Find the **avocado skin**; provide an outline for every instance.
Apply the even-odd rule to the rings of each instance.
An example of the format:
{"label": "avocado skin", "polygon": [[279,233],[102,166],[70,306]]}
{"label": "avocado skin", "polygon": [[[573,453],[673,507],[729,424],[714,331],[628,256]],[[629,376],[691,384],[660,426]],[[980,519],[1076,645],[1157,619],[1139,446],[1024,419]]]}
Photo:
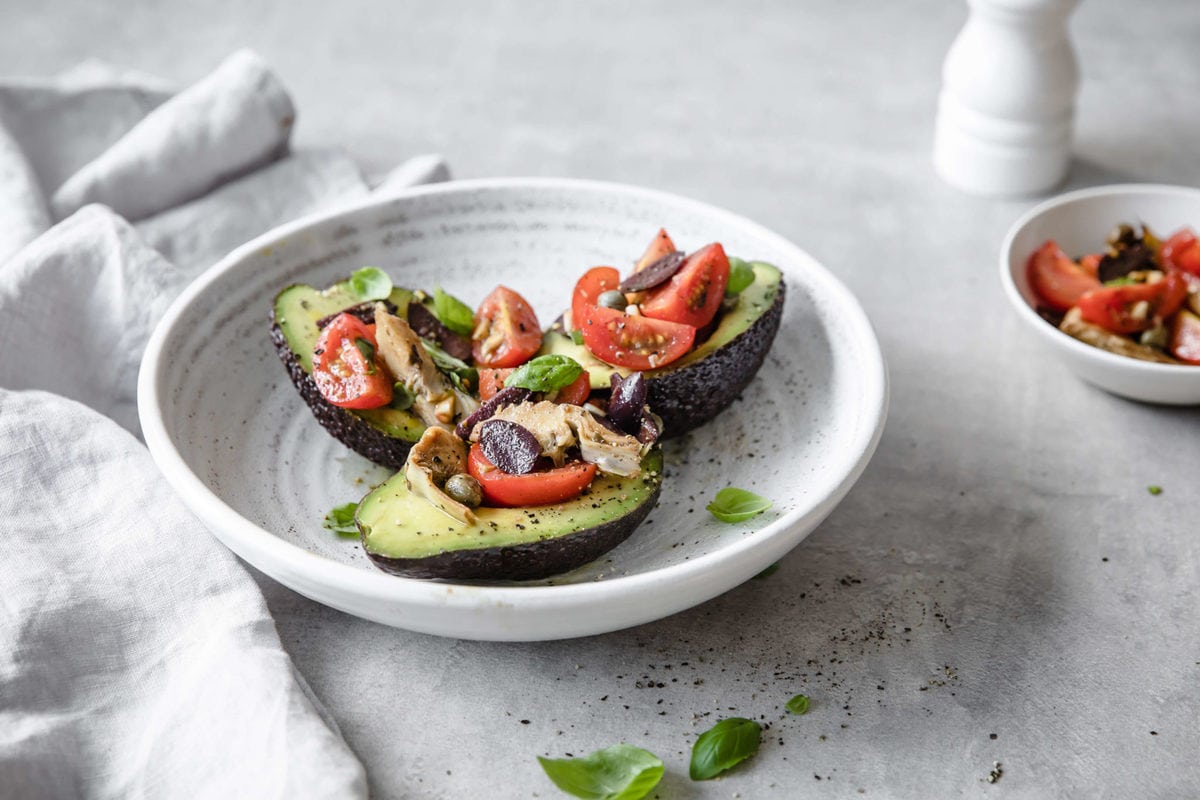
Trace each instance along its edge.
{"label": "avocado skin", "polygon": [[330,403],[323,398],[315,382],[302,368],[288,344],[272,310],[271,321],[271,340],[294,385],[309,407],[315,417],[330,434],[354,451],[374,462],[396,470],[403,467],[412,446],[411,442],[388,436],[353,414]]}
{"label": "avocado skin", "polygon": [[577,532],[549,539],[508,546],[469,550],[447,551],[421,558],[392,558],[371,552],[367,547],[365,533],[361,537],[364,549],[377,567],[392,574],[411,578],[513,580],[530,580],[544,578],[572,570],[595,560],[627,539],[656,506],[661,488],[660,480],[648,499],[623,516]]}
{"label": "avocado skin", "polygon": [[649,378],[647,384],[649,407],[662,418],[664,425],[663,439],[676,438],[706,423],[731,404],[752,380],[764,361],[781,323],[786,287],[784,281],[780,279],[773,303],[751,326],[730,341],[702,359],[679,369]]}

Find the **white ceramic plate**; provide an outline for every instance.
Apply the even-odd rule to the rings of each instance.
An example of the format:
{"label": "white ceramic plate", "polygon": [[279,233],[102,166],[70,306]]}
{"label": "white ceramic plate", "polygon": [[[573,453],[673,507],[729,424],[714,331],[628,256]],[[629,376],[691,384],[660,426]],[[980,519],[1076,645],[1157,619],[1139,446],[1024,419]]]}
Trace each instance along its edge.
{"label": "white ceramic plate", "polygon": [[1054,239],[1071,256],[1102,250],[1108,233],[1119,223],[1146,224],[1162,238],[1185,226],[1200,231],[1200,189],[1148,184],[1126,184],[1097,187],[1063,194],[1039,204],[1016,221],[1005,238],[1000,254],[1000,280],[1014,310],[1053,355],[1058,358],[1078,377],[1112,393],[1134,400],[1163,404],[1190,405],[1200,404],[1200,367],[1149,362],[1122,356],[1085,344],[1051,326],[1036,313],[1037,300],[1029,284],[1026,265],[1030,254],[1048,239]]}
{"label": "white ceramic plate", "polygon": [[[755,575],[789,551],[828,515],[863,471],[878,442],[888,406],[885,367],[870,324],[853,296],[809,255],[759,225],[715,208],[666,194],[618,185],[568,180],[502,179],[443,184],[287,225],[238,249],[192,284],[170,308],[147,346],[139,381],[139,409],[147,444],[169,482],[216,536],[244,559],[283,584],[321,603],[385,624],[445,636],[499,640],[539,640],[594,634],[655,620],[712,598]],[[720,240],[731,254],[773,262],[785,272],[787,295],[783,324],[765,365],[742,399],[709,425],[667,447],[668,469],[659,506],[629,540],[598,561],[567,575],[532,583],[448,583],[399,578],[375,570],[356,541],[337,538],[320,525],[329,508],[360,497],[387,474],[325,434],[293,388],[267,337],[274,293],[292,282],[328,285],[364,265],[384,267],[398,284],[429,289],[437,284],[474,306],[500,281],[526,295],[546,325],[567,305],[574,282],[586,268],[602,263],[628,268],[660,225],[686,250]],[[744,524],[728,525],[711,518],[704,505],[727,484],[753,490],[775,501],[772,510]]]}

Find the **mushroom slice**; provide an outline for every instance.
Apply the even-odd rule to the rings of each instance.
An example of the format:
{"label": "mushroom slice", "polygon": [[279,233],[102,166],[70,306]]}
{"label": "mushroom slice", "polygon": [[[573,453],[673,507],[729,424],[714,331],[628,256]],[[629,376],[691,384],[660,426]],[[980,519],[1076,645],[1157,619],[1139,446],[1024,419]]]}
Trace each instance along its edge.
{"label": "mushroom slice", "polygon": [[[505,407],[497,411],[492,418],[510,421],[519,425],[534,435],[542,449],[542,454],[552,459],[557,466],[564,464],[567,449],[577,445],[584,461],[596,464],[601,471],[618,476],[627,477],[638,475],[644,450],[642,443],[635,437],[608,429],[589,412],[579,406],[542,401],[537,403],[521,403]],[[478,440],[473,433],[472,440]]]}
{"label": "mushroom slice", "polygon": [[439,371],[417,335],[404,320],[388,312],[383,303],[375,305],[376,336],[379,353],[392,376],[414,396],[413,411],[427,426],[452,430],[458,399],[448,379]]}
{"label": "mushroom slice", "polygon": [[429,502],[445,514],[464,524],[475,524],[476,517],[472,509],[450,497],[443,488],[447,480],[453,475],[467,471],[467,448],[465,443],[452,433],[440,427],[430,426],[411,450],[405,465],[404,474],[411,491]]}

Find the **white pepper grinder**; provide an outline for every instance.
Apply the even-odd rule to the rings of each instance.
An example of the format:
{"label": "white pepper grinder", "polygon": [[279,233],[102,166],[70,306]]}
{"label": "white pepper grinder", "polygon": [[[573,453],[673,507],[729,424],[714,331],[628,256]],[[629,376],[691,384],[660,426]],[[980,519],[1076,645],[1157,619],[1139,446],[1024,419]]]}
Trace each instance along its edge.
{"label": "white pepper grinder", "polygon": [[1079,0],[968,0],[969,19],[948,52],[943,68],[943,84],[938,105],[933,158],[936,171],[946,182],[969,193],[995,197],[1031,195],[1048,191],[1064,180],[1069,164],[1075,100],[1079,79],[1078,64],[1067,33],[1067,20]]}

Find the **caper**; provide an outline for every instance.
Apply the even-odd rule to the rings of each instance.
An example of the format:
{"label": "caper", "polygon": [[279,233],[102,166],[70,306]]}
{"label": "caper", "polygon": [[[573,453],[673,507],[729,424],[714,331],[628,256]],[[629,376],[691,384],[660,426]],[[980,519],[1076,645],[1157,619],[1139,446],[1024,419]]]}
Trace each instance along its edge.
{"label": "caper", "polygon": [[478,507],[482,502],[482,490],[478,481],[473,477],[464,473],[458,473],[447,479],[444,488],[445,492],[454,500],[472,508]]}
{"label": "caper", "polygon": [[600,294],[597,301],[600,306],[623,311],[627,305],[627,301],[625,295],[621,291],[615,290],[609,290]]}

